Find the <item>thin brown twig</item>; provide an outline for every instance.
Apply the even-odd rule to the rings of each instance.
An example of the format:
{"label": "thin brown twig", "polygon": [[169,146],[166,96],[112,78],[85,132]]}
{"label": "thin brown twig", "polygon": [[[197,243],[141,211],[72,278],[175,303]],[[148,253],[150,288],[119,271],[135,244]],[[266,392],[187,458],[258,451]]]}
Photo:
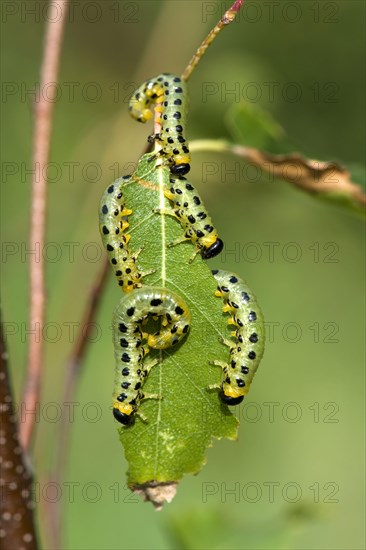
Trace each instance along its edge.
{"label": "thin brown twig", "polygon": [[[41,334],[44,323],[45,309],[45,285],[44,264],[42,252],[45,242],[46,220],[47,182],[44,169],[49,157],[52,117],[56,90],[55,86],[48,85],[57,81],[58,70],[62,38],[68,3],[68,0],[55,0],[50,5],[50,11],[47,25],[41,70],[41,77],[40,90],[48,89],[48,95],[40,94],[34,106],[35,125],[33,141],[33,164],[35,171],[32,181],[31,212],[29,245],[31,250],[37,249],[41,251],[39,258],[34,255],[30,261],[30,312],[29,316],[30,328],[35,330],[37,334]],[[20,440],[25,449],[29,448],[34,437],[37,403],[40,398],[44,353],[44,343],[42,338],[31,338],[28,350],[27,370],[22,401],[28,412],[25,420],[20,427]]]}
{"label": "thin brown twig", "polygon": [[8,367],[8,357],[1,319],[0,320],[0,418],[1,462],[0,508],[0,538],[4,549],[14,549],[37,550],[38,546],[33,512],[34,504],[32,500],[32,477],[25,454],[19,443],[17,417],[16,417]]}
{"label": "thin brown twig", "polygon": [[366,194],[360,186],[353,182],[349,171],[337,163],[332,161],[328,162],[305,158],[298,153],[279,155],[272,154],[258,149],[228,142],[224,140],[195,140],[190,143],[191,152],[205,151],[229,153],[239,156],[245,161],[257,166],[263,173],[267,173],[270,177],[283,180],[295,187],[320,198],[330,199],[344,205],[349,206],[358,211],[364,212],[366,204]]}
{"label": "thin brown twig", "polygon": [[228,25],[233,22],[237,14],[240,10],[243,4],[244,4],[244,0],[236,0],[233,4],[225,13],[215,27],[214,27],[203,41],[190,61],[182,74],[182,78],[185,82],[189,79],[192,73],[210,45],[211,45],[221,31]]}
{"label": "thin brown twig", "polygon": [[101,267],[93,284],[90,292],[86,308],[74,348],[71,353],[67,369],[67,375],[64,396],[66,401],[71,396],[74,383],[75,380],[79,374],[80,367],[85,354],[86,349],[92,329],[92,321],[97,313],[102,295],[102,290],[105,286],[110,270],[110,265],[107,257],[105,257]]}

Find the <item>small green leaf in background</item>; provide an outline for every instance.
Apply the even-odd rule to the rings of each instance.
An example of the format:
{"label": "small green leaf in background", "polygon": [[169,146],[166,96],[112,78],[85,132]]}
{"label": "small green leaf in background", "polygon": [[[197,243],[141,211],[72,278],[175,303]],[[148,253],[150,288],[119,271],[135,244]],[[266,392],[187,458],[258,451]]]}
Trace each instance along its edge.
{"label": "small green leaf in background", "polygon": [[352,181],[356,181],[365,192],[366,190],[366,173],[365,166],[359,165],[361,164],[348,163],[347,166],[351,174]]}
{"label": "small green leaf in background", "polygon": [[[144,284],[169,288],[181,296],[189,307],[192,317],[191,328],[188,336],[179,347],[161,352],[152,349],[149,355],[153,358],[161,356],[162,362],[153,368],[143,389],[147,392],[162,395],[162,400],[150,399],[142,402],[140,409],[147,419],[147,423],[138,417],[134,426],[120,429],[120,436],[129,465],[128,478],[130,486],[150,485],[177,482],[186,473],[197,473],[205,463],[205,453],[213,438],[224,438],[235,439],[237,435],[237,420],[226,407],[220,403],[217,390],[208,390],[208,385],[221,382],[221,369],[208,363],[215,359],[227,360],[228,349],[218,340],[220,335],[228,334],[227,321],[222,312],[222,301],[213,296],[217,283],[209,270],[215,266],[204,262],[198,253],[193,263],[188,264],[194,248],[190,241],[168,248],[168,243],[182,235],[183,230],[179,222],[171,216],[154,213],[153,209],[164,203],[165,209],[170,207],[163,194],[163,188],[169,185],[169,169],[162,167],[155,169],[147,160],[152,155],[145,155],[139,163],[133,182],[127,186],[124,192],[127,207],[134,212],[129,218],[130,249],[136,250],[143,246],[138,263],[143,272],[154,269],[154,273],[144,278]],[[112,350],[109,360],[112,380]],[[119,295],[116,287],[116,300]]]}
{"label": "small green leaf in background", "polygon": [[[234,141],[248,149],[245,161],[250,162],[250,153],[256,157],[254,163],[262,162],[261,167],[264,175],[269,171],[272,178],[288,181],[298,188],[308,192],[320,199],[328,201],[365,215],[365,207],[366,201],[364,192],[365,172],[364,167],[358,166],[345,167],[342,163],[330,161],[313,160],[306,155],[288,138],[280,125],[275,121],[270,113],[257,105],[242,102],[238,104],[234,104],[228,111],[227,118],[227,125]],[[232,151],[241,150],[235,144],[231,145]]]}
{"label": "small green leaf in background", "polygon": [[243,102],[239,103],[235,103],[228,109],[226,117],[226,124],[234,142],[246,145],[248,147],[253,147],[272,152],[283,152],[285,148],[285,140],[286,138],[284,129],[275,120],[270,113],[258,105]]}

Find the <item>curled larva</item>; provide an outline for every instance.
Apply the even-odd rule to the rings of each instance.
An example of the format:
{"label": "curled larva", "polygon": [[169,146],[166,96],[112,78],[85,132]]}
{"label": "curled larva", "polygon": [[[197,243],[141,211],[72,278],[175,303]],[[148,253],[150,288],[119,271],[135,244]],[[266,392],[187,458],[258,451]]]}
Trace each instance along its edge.
{"label": "curled larva", "polygon": [[[114,312],[113,319],[113,333],[115,360],[115,380],[113,396],[113,415],[121,424],[127,426],[133,424],[135,415],[142,399],[156,396],[144,394],[142,389],[148,373],[157,362],[144,359],[150,347],[156,349],[164,349],[177,344],[184,338],[189,330],[191,316],[188,308],[184,301],[175,293],[165,288],[151,287],[146,286],[122,297]],[[154,334],[144,334],[142,327],[143,323],[149,315],[161,317],[161,330]]]}
{"label": "curled larva", "polygon": [[126,231],[129,225],[127,220],[128,216],[132,214],[132,210],[126,208],[123,194],[125,186],[129,183],[131,176],[124,176],[122,179],[108,186],[103,194],[100,204],[99,217],[101,237],[109,258],[114,273],[117,278],[119,286],[125,291],[130,291],[140,286],[143,275],[139,270],[136,261],[141,249],[132,253],[129,247],[130,236]]}
{"label": "curled larva", "polygon": [[234,274],[219,270],[212,271],[218,285],[215,295],[222,298],[224,303],[223,311],[231,314],[227,324],[232,325],[236,328],[232,333],[233,339],[223,341],[230,349],[229,362],[213,361],[215,365],[221,366],[223,370],[223,379],[219,396],[226,405],[236,405],[240,403],[248,392],[264,352],[264,322],[262,313],[253,294],[244,281]]}
{"label": "curled larva", "polygon": [[170,189],[164,191],[165,196],[172,202],[173,210],[161,210],[157,209],[156,211],[164,214],[172,215],[179,220],[184,230],[184,235],[170,244],[173,245],[189,240],[196,246],[196,250],[191,259],[192,260],[198,251],[204,259],[209,259],[219,254],[223,248],[223,242],[218,236],[218,234],[194,186],[183,177],[176,178],[170,177]]}
{"label": "curled larva", "polygon": [[172,173],[178,175],[185,175],[190,169],[191,160],[188,143],[184,137],[187,114],[187,85],[179,76],[171,74],[162,74],[145,82],[136,90],[131,99],[129,106],[131,116],[141,122],[145,122],[152,117],[151,107],[155,107],[156,119],[161,126],[160,132],[151,138],[157,141],[162,147],[157,154],[166,159]]}

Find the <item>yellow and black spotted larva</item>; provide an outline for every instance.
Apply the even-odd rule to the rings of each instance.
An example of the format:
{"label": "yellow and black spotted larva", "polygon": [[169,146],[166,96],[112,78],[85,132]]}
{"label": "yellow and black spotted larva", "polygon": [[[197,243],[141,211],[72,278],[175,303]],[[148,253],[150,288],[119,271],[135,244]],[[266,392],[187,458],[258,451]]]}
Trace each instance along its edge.
{"label": "yellow and black spotted larva", "polygon": [[130,115],[140,122],[145,122],[152,118],[151,107],[155,109],[156,119],[161,127],[161,131],[150,139],[157,141],[162,147],[156,154],[166,159],[172,173],[176,175],[184,175],[189,172],[191,159],[188,143],[184,136],[187,113],[188,96],[186,83],[179,76],[167,73],[145,81],[134,93],[129,105]]}
{"label": "yellow and black spotted larva", "polygon": [[[150,287],[146,286],[122,297],[114,312],[113,319],[115,363],[115,385],[113,395],[113,414],[117,421],[123,425],[128,426],[134,423],[135,414],[142,399],[152,398],[160,396],[144,394],[142,389],[147,376],[151,369],[158,362],[144,359],[150,348],[159,349],[164,349],[177,344],[184,338],[189,330],[191,316],[188,308],[183,300],[175,293],[165,288]],[[143,334],[142,325],[149,315],[162,317],[160,331],[154,334]]]}
{"label": "yellow and black spotted larva", "polygon": [[164,191],[165,196],[173,203],[173,211],[156,209],[157,212],[172,215],[179,220],[185,232],[182,237],[171,243],[171,246],[190,239],[196,247],[196,252],[192,255],[191,261],[198,251],[204,259],[209,259],[219,254],[223,248],[223,242],[218,236],[217,232],[212,223],[212,221],[204,207],[202,201],[193,185],[182,176],[177,178],[171,177],[170,180],[171,188]]}
{"label": "yellow and black spotted larva", "polygon": [[223,379],[219,395],[223,403],[230,405],[236,405],[240,403],[248,392],[264,352],[264,323],[263,316],[255,298],[245,282],[232,273],[219,270],[212,271],[218,285],[215,295],[222,298],[224,302],[223,311],[231,314],[227,324],[235,326],[235,330],[231,333],[235,340],[222,340],[230,349],[230,358],[228,363],[214,360],[213,364],[221,366],[223,370]]}
{"label": "yellow and black spotted larva", "polygon": [[165,195],[173,204],[173,212],[156,209],[155,211],[173,215],[179,219],[185,232],[184,236],[171,244],[177,244],[186,240],[191,240],[196,246],[196,252],[192,257],[199,251],[204,259],[212,258],[221,252],[224,244],[217,234],[199,196],[192,185],[183,177],[190,169],[190,156],[188,143],[184,136],[184,130],[187,114],[187,87],[185,82],[178,76],[171,74],[163,74],[151,79],[140,86],[131,99],[129,108],[132,116],[138,121],[145,122],[152,117],[152,106],[157,114],[156,120],[161,126],[161,132],[152,137],[158,141],[162,147],[157,154],[166,159],[172,175],[170,189],[165,191]]}
{"label": "yellow and black spotted larva", "polygon": [[125,232],[129,225],[127,220],[128,216],[132,214],[132,210],[126,208],[123,194],[124,186],[128,184],[132,176],[125,176],[107,187],[101,199],[99,212],[100,230],[103,243],[107,251],[110,262],[115,275],[123,291],[128,292],[136,288],[141,286],[142,277],[149,273],[141,273],[138,268],[136,261],[141,249],[132,253],[129,248],[130,235]]}

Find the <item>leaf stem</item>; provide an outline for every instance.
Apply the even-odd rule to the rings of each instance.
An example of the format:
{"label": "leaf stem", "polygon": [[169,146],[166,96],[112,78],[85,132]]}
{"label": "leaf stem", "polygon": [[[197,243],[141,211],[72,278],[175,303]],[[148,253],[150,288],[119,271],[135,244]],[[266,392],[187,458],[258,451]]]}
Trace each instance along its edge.
{"label": "leaf stem", "polygon": [[190,61],[182,74],[182,78],[185,82],[189,79],[192,73],[201,59],[204,55],[207,49],[213,42],[217,37],[220,32],[227,26],[233,22],[237,14],[240,10],[243,4],[244,4],[244,0],[235,0],[231,7],[227,10],[220,20],[203,41]]}

